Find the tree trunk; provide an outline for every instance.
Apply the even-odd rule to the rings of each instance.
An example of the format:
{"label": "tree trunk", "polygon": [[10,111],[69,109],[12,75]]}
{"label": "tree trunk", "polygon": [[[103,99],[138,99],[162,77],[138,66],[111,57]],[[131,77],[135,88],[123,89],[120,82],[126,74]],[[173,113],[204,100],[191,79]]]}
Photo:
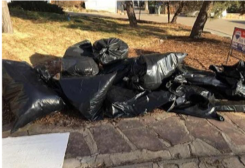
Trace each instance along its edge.
{"label": "tree trunk", "polygon": [[149,9],[148,5],[148,1],[146,0],[145,3],[145,11],[148,11]]}
{"label": "tree trunk", "polygon": [[127,1],[125,2],[126,4],[127,13],[131,28],[132,27],[136,27],[137,26],[137,22],[134,10],[132,1]]}
{"label": "tree trunk", "polygon": [[179,1],[179,6],[176,12],[175,13],[173,18],[172,19],[171,23],[176,23],[177,22],[177,18],[180,13],[181,13],[184,6],[184,2],[182,0],[180,3]]}
{"label": "tree trunk", "polygon": [[170,6],[169,2],[167,2],[167,6],[168,18],[168,23],[170,23]]}
{"label": "tree trunk", "polygon": [[206,22],[208,18],[208,14],[207,12],[212,2],[210,1],[204,1],[202,5],[201,9],[195,22],[190,35],[191,38],[199,38],[201,37],[201,33],[202,33]]}
{"label": "tree trunk", "polygon": [[2,32],[5,33],[13,33],[13,30],[11,21],[8,7],[7,2],[8,1],[3,0],[2,3]]}

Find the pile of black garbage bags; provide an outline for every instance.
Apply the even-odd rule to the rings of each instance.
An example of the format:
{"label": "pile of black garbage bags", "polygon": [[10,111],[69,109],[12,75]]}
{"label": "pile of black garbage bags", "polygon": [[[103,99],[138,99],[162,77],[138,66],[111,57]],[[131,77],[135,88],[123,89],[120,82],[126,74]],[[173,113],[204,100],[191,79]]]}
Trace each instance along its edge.
{"label": "pile of black garbage bags", "polygon": [[113,38],[97,40],[92,46],[90,41],[86,40],[69,47],[66,51],[62,60],[62,66],[60,73],[52,76],[44,66],[40,66],[33,68],[25,62],[20,62],[7,60],[3,60],[3,98],[7,100],[10,104],[10,108],[16,117],[12,132],[34,120],[56,111],[58,111],[66,107],[71,107],[77,109],[87,120],[99,120],[105,117],[113,118],[124,117],[133,117],[153,111],[156,107],[169,112],[219,120],[224,121],[223,117],[216,112],[223,111],[245,112],[245,66],[243,60],[232,66],[220,66],[210,65],[210,71],[205,71],[197,70],[182,63],[187,54],[185,53],[171,53],[143,55],[133,58],[128,58],[128,45],[120,39]]}

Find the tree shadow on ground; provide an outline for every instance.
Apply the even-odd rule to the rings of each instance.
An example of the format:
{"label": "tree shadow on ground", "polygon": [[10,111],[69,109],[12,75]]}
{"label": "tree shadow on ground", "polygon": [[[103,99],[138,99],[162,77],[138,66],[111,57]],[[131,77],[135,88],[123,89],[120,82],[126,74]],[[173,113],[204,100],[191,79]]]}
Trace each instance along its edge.
{"label": "tree shadow on ground", "polygon": [[229,22],[237,23],[241,24],[245,24],[245,20],[229,20]]}
{"label": "tree shadow on ground", "polygon": [[204,42],[216,44],[221,44],[224,42],[216,39],[207,38],[203,37],[195,39],[191,38],[188,36],[168,36],[167,39],[175,40],[178,41],[182,42],[195,43],[202,43]]}
{"label": "tree shadow on ground", "polygon": [[162,38],[161,37],[165,36],[166,32],[164,29],[156,25],[156,26],[145,24],[139,24],[137,28],[133,28],[129,26],[129,25],[126,21],[121,23],[117,23],[118,19],[116,19],[88,16],[82,16],[80,17],[76,17],[71,21],[69,25],[64,25],[64,27],[69,28],[76,29],[80,29],[84,31],[99,32],[110,33],[125,34],[129,34],[136,35],[142,37],[147,37],[148,35],[155,36]]}
{"label": "tree shadow on ground", "polygon": [[33,22],[34,23],[44,23],[52,21],[61,22],[69,21],[68,20],[67,15],[63,14],[50,13],[46,12],[42,12],[26,11],[21,9],[15,8],[9,8],[10,15],[14,17],[20,18],[25,20],[29,20]]}

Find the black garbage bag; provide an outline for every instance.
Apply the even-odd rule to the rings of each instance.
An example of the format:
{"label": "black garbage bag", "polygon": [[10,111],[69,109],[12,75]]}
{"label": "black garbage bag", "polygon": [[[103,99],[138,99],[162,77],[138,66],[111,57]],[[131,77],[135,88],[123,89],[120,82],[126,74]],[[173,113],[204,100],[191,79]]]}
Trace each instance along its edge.
{"label": "black garbage bag", "polygon": [[47,85],[52,77],[50,73],[46,67],[41,65],[42,66],[37,66],[34,68],[41,79],[42,79]]}
{"label": "black garbage bag", "polygon": [[213,86],[217,88],[224,89],[228,89],[229,86],[225,83],[216,78],[216,77],[215,73],[212,72],[199,70],[188,66],[183,64],[180,64],[177,69],[178,69],[178,76],[177,74],[173,82],[183,83],[187,83],[192,85],[205,86]]}
{"label": "black garbage bag", "polygon": [[175,83],[183,84],[187,84],[199,86],[204,88],[208,90],[213,93],[214,93],[215,97],[215,98],[222,99],[226,98],[228,96],[225,96],[231,92],[231,89],[228,84],[218,79],[217,78],[215,73],[207,71],[200,70],[190,67],[186,65],[180,64],[177,69],[177,71],[173,81]]}
{"label": "black garbage bag", "polygon": [[131,74],[129,78],[129,82],[132,86],[134,88],[138,88],[141,90],[153,90],[157,89],[162,85],[163,81],[170,77],[175,71],[177,67],[183,60],[187,55],[186,53],[166,53],[164,54],[151,54],[140,56],[136,62],[136,64],[132,67]]}
{"label": "black garbage bag", "polygon": [[86,40],[82,41],[71,46],[67,49],[64,55],[64,57],[75,56],[75,57],[78,56],[84,56],[93,57],[93,50],[91,42],[89,40]]}
{"label": "black garbage bag", "polygon": [[93,59],[94,58],[89,57],[79,56],[70,56],[68,57],[63,57],[62,62],[62,75],[67,76],[94,76],[98,74],[99,73],[99,69],[97,64],[96,63]]}
{"label": "black garbage bag", "polygon": [[32,67],[25,62],[21,62],[6,60],[2,60],[3,66],[2,68],[3,72],[3,96],[10,104],[10,109],[14,114],[16,118],[14,125],[11,132],[15,132],[20,128],[33,121],[55,111],[61,110],[64,106],[62,98],[49,88],[45,84]]}
{"label": "black garbage bag", "polygon": [[103,65],[106,65],[128,57],[128,45],[123,41],[117,38],[110,38],[108,39],[102,39],[95,42],[94,42],[93,46],[94,56],[95,60]]}
{"label": "black garbage bag", "polygon": [[245,101],[237,101],[223,100],[219,100],[215,102],[215,106],[217,111],[226,112],[245,112]]}
{"label": "black garbage bag", "polygon": [[150,112],[154,109],[162,106],[168,103],[170,104],[170,106],[174,103],[175,97],[174,95],[167,91],[156,91],[152,92],[144,91],[139,93],[132,90],[127,89],[115,86],[113,86],[110,90],[107,95],[106,102],[105,115],[109,117],[115,118],[122,117],[134,117],[145,113]]}
{"label": "black garbage bag", "polygon": [[114,64],[105,65],[101,68],[104,68],[100,70],[100,74],[107,74],[116,72],[117,74],[113,83],[113,84],[117,84],[120,83],[120,85],[123,81],[123,78],[128,76],[129,73],[131,68],[134,63],[136,58],[127,58],[129,59],[120,60],[116,62],[112,63]]}
{"label": "black garbage bag", "polygon": [[[179,85],[173,93],[177,96],[175,103],[175,105],[172,111],[176,113],[205,118],[215,119],[220,121],[224,121],[224,119],[221,115],[217,114],[214,103],[214,96],[210,92],[203,88],[195,86],[187,85]],[[174,89],[175,88],[171,88],[171,93]]]}
{"label": "black garbage bag", "polygon": [[111,86],[116,75],[116,73],[112,73],[114,74],[100,75],[92,77],[81,77],[65,78],[61,77],[59,81],[59,83],[66,98],[76,109],[80,111],[83,116],[89,120],[95,120],[102,119],[102,110],[101,108],[105,98],[108,90]]}
{"label": "black garbage bag", "polygon": [[243,61],[239,61],[239,62],[232,66],[219,66],[211,65],[209,68],[215,72],[218,79],[222,81],[228,85],[230,89],[228,92],[226,90],[226,98],[231,99],[240,99],[245,100],[245,64]]}
{"label": "black garbage bag", "polygon": [[144,57],[140,56],[141,57],[134,58],[130,67],[129,73],[123,79],[124,82],[127,83],[127,87],[130,89],[133,89],[141,91],[147,90],[144,87],[144,75],[146,74],[147,68],[147,66]]}

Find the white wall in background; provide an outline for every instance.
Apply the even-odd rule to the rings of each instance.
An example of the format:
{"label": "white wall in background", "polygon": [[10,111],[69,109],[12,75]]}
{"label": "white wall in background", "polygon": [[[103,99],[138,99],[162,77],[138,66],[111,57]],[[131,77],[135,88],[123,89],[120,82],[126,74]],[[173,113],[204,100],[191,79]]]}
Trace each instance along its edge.
{"label": "white wall in background", "polygon": [[86,0],[85,3],[85,5],[86,9],[91,10],[96,10],[100,11],[98,10],[106,11],[114,13],[118,12],[117,11],[117,0],[105,0],[107,1],[103,0]]}

